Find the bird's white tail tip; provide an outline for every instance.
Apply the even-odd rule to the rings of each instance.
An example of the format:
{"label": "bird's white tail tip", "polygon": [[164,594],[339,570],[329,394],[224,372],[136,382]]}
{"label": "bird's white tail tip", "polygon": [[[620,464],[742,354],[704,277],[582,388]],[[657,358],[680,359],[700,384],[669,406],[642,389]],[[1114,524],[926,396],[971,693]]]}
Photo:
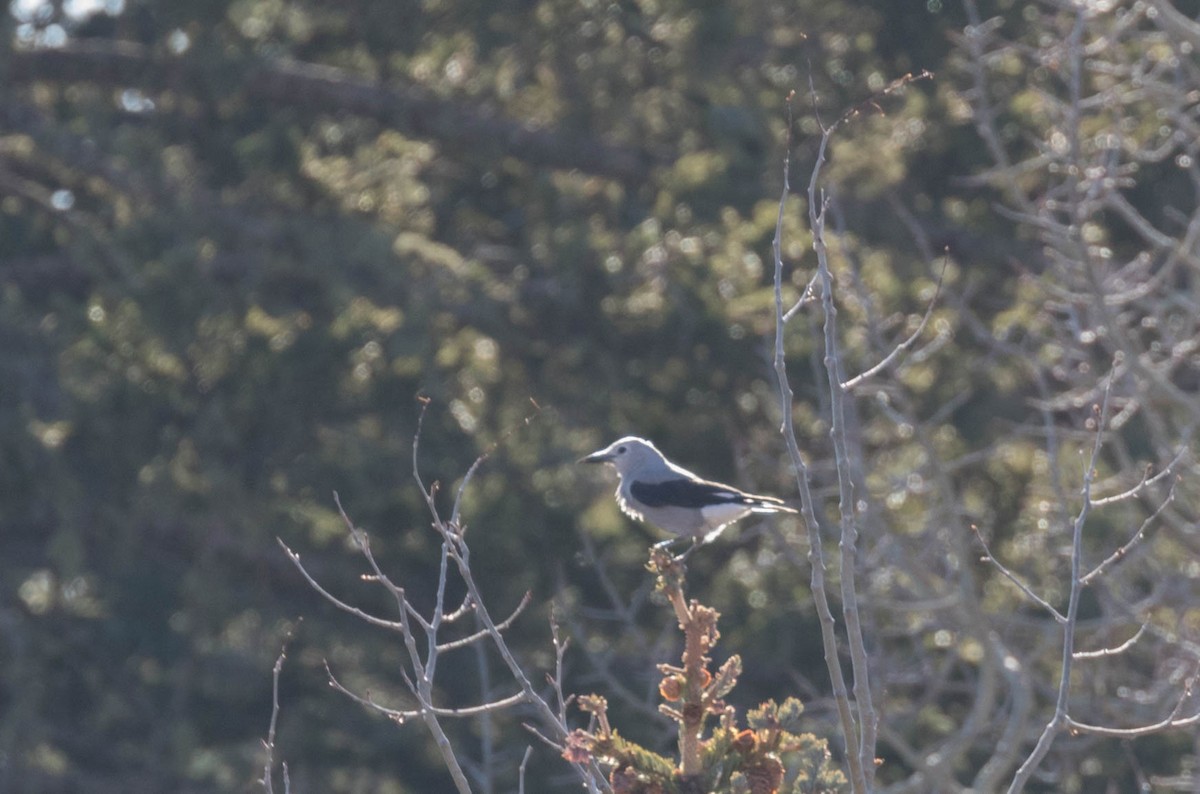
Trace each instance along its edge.
{"label": "bird's white tail tip", "polygon": [[781,504],[767,503],[762,503],[751,508],[751,511],[757,513],[781,513],[798,514],[799,510],[789,506]]}

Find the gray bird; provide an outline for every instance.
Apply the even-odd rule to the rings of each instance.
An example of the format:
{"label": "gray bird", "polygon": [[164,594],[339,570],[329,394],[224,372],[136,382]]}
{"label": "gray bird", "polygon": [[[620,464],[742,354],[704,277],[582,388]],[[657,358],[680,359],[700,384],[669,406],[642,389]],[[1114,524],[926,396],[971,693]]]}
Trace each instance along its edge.
{"label": "gray bird", "polygon": [[751,513],[794,513],[799,512],[773,497],[749,494],[731,486],[702,479],[693,473],[668,461],[650,441],[631,436],[619,439],[607,447],[581,459],[579,463],[609,463],[616,469],[620,481],[615,495],[622,512],[636,520],[644,520],[671,534],[670,538],[655,545],[665,546],[677,538],[691,538],[695,543],[712,541],[727,526]]}

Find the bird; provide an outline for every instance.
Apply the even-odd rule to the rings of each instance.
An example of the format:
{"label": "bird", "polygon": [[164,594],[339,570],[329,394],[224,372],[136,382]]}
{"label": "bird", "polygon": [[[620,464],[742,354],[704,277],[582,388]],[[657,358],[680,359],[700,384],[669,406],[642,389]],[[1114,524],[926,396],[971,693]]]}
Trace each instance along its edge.
{"label": "bird", "polygon": [[650,440],[628,435],[581,459],[579,463],[610,464],[615,468],[619,478],[616,499],[621,510],[631,518],[647,522],[672,535],[654,546],[664,547],[680,538],[691,538],[694,546],[712,541],[730,524],[752,513],[798,513],[778,498],[748,493],[729,485],[704,479],[668,460]]}

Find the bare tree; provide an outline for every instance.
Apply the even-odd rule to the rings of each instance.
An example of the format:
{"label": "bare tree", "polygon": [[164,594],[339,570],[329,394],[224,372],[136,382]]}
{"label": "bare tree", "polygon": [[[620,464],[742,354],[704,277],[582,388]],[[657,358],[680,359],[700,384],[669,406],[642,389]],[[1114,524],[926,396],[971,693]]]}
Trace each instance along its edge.
{"label": "bare tree", "polygon": [[[280,545],[306,581],[328,602],[371,626],[396,633],[406,649],[408,666],[400,672],[413,705],[400,709],[382,704],[369,692],[357,692],[340,681],[327,661],[326,669],[330,685],[355,702],[402,725],[411,720],[421,720],[430,735],[459,793],[466,794],[474,790],[493,791],[495,771],[488,719],[500,712],[519,709],[534,721],[526,726],[531,734],[562,753],[568,732],[567,709],[569,701],[561,686],[566,642],[554,633],[557,668],[546,675],[549,688],[535,686],[528,665],[517,658],[503,634],[531,601],[528,593],[504,620],[494,619],[471,569],[471,556],[461,502],[470,481],[487,456],[478,457],[461,481],[447,516],[437,505],[438,483],[426,485],[419,471],[420,421],[413,442],[413,476],[430,513],[432,527],[442,541],[432,613],[419,612],[402,584],[395,583],[376,561],[366,531],[357,527],[337,503],[350,537],[367,564],[367,578],[383,587],[395,602],[396,617],[385,618],[363,610],[326,589],[304,566],[299,555],[280,541]],[[438,705],[435,684],[439,662],[443,655],[472,648],[483,654],[485,645],[493,648],[511,678],[510,694],[469,707],[449,708]],[[473,765],[447,735],[442,722],[452,719],[480,719],[484,761]],[[579,780],[588,792],[610,791],[610,786],[591,761],[573,763]],[[277,698],[267,739],[268,759],[262,783],[270,791],[275,718],[279,710]],[[454,576],[466,591],[457,607],[447,603],[447,592]],[[516,771],[523,790],[528,751]],[[445,635],[472,620],[471,628],[450,640]],[[486,662],[481,662],[481,683],[487,683]],[[422,400],[422,420],[429,401]],[[282,654],[276,666],[275,681],[283,659]]]}
{"label": "bare tree", "polygon": [[[1019,792],[1044,764],[1056,735],[1129,737],[1194,725],[1197,707],[1190,693],[1199,659],[1195,640],[1177,623],[1197,601],[1197,583],[1179,564],[1196,550],[1193,497],[1196,469],[1190,453],[1200,411],[1193,385],[1200,331],[1196,280],[1200,258],[1200,176],[1194,96],[1200,81],[1190,39],[1200,27],[1180,17],[1169,4],[1044,3],[1025,30],[982,18],[975,2],[966,0],[971,25],[962,41],[974,122],[995,163],[984,183],[1002,197],[996,207],[1040,245],[1039,259],[1025,265],[1021,284],[1029,286],[1031,320],[999,335],[965,313],[973,331],[987,334],[998,356],[1025,356],[1038,393],[1039,430],[1050,475],[1048,522],[1069,538],[1069,569],[1065,585],[1041,580],[1024,592],[1066,591],[1067,611],[1050,610],[1061,633],[1061,661],[1050,717],[1009,788]],[[1062,427],[1062,417],[1081,414],[1092,445],[1081,467],[1070,454],[1087,438]],[[1073,663],[1081,660],[1094,697],[1071,702]],[[996,75],[1014,63],[1024,65],[1031,84],[1017,88]],[[1103,525],[1090,519],[1093,507],[1115,512],[1112,529],[1088,542]],[[1077,607],[1083,591],[1095,600],[1095,615],[1081,618]],[[1033,112],[1016,122],[1004,109],[1026,100]],[[1076,750],[1064,746],[1054,768],[1068,765]],[[1084,637],[1097,651],[1075,652],[1074,641]],[[1076,498],[1066,484],[1078,480],[1083,475]],[[1139,668],[1153,658],[1152,676]]]}
{"label": "bare tree", "polygon": [[[1195,286],[1200,210],[1193,97],[1200,80],[1190,49],[1197,25],[1159,6],[1047,3],[1018,20],[983,20],[968,0],[972,24],[961,40],[961,93],[996,166],[971,184],[1000,197],[993,207],[1034,243],[1032,259],[1013,265],[1017,283],[1007,311],[980,312],[970,279],[950,291],[948,310],[932,322],[942,342],[917,339],[930,314],[909,314],[910,333],[891,343],[879,315],[884,301],[864,284],[852,245],[831,244],[824,229],[836,184],[821,192],[820,172],[830,128],[822,138],[807,197],[817,263],[814,292],[824,317],[823,352],[838,499],[840,598],[848,643],[834,644],[832,609],[823,608],[821,506],[805,496],[809,474],[793,437],[791,391],[781,386],[786,435],[799,476],[826,653],[855,790],[873,790],[869,721],[877,713],[889,791],[1020,791],[1033,782],[1058,789],[1104,756],[1096,742],[1192,728],[1200,716],[1192,686],[1199,658],[1186,626],[1197,598],[1193,506],[1195,470],[1189,451],[1200,406],[1192,391],[1198,321]],[[1038,397],[1005,416],[1000,437],[984,432],[974,447],[949,430],[948,418],[998,374],[1018,374]],[[979,357],[959,366],[973,376],[958,395],[930,412],[921,393],[906,385],[906,375],[928,364],[956,326],[965,333],[960,349]],[[989,466],[1015,454],[1025,458],[1033,475],[1021,488],[1019,505],[981,501]],[[867,345],[850,351],[870,377],[846,378],[841,338],[856,322],[866,325]],[[784,322],[802,304],[784,313],[777,240],[777,369],[783,383]],[[928,262],[937,256],[915,217],[897,202]],[[849,693],[840,678],[845,657],[864,686]],[[1165,179],[1171,191],[1149,191],[1146,179]],[[922,716],[939,714],[936,730],[921,730]],[[839,304],[852,307],[850,323],[837,324]],[[864,442],[858,426],[889,442]],[[862,528],[879,529],[857,546]],[[876,628],[861,647],[862,625]]]}
{"label": "bare tree", "polygon": [[[785,434],[804,506],[814,597],[852,785],[856,791],[875,790],[875,722],[885,762],[883,787],[892,791],[1023,791],[1030,783],[1058,789],[1089,769],[1153,783],[1134,758],[1123,768],[1097,743],[1194,728],[1200,711],[1193,688],[1200,656],[1187,626],[1200,597],[1197,589],[1193,459],[1189,451],[1200,414],[1194,388],[1199,316],[1195,287],[1200,211],[1195,102],[1200,76],[1190,52],[1200,27],[1165,4],[1045,3],[1019,20],[983,19],[969,0],[970,27],[961,38],[960,93],[996,166],[967,185],[999,197],[993,208],[1033,243],[1031,259],[1012,265],[1017,284],[1007,311],[980,312],[969,277],[950,291],[945,311],[908,314],[909,333],[889,334],[880,313],[884,301],[864,283],[854,247],[825,232],[836,189],[820,172],[836,122],[823,130],[806,198],[817,264],[809,289],[785,312],[780,244],[788,190],[785,184],[775,245],[777,331],[775,353]],[[809,488],[813,469],[801,453],[787,377],[785,324],[799,312],[819,309],[823,320],[821,365],[828,390],[830,473],[838,487],[834,520]],[[1019,377],[1037,398],[1014,409],[973,447],[952,432],[948,419],[1001,375]],[[974,359],[959,366],[973,375],[957,394],[931,412],[905,378],[946,348],[956,327]],[[1016,505],[986,503],[988,467],[1014,455],[1025,458],[1031,474]],[[928,263],[937,257],[919,220],[895,201]],[[835,567],[829,568],[821,524],[840,526]],[[869,344],[846,351],[841,339],[862,324]],[[863,376],[846,377],[847,360],[863,359]],[[841,588],[834,599],[825,579],[832,569]],[[936,730],[920,728],[926,715],[938,715]],[[1166,180],[1170,191],[1150,190],[1152,179]],[[864,441],[863,426],[888,443]],[[833,610],[840,605],[843,640]],[[855,687],[843,679],[847,660]]]}

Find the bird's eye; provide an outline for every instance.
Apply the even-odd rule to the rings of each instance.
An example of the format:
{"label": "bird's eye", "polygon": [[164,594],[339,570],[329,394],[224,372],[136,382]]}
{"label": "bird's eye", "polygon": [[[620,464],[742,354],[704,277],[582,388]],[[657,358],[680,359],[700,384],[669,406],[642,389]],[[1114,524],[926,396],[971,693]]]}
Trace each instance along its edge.
{"label": "bird's eye", "polygon": [[617,453],[620,454],[624,454],[627,450],[626,446],[622,446],[617,449]]}

